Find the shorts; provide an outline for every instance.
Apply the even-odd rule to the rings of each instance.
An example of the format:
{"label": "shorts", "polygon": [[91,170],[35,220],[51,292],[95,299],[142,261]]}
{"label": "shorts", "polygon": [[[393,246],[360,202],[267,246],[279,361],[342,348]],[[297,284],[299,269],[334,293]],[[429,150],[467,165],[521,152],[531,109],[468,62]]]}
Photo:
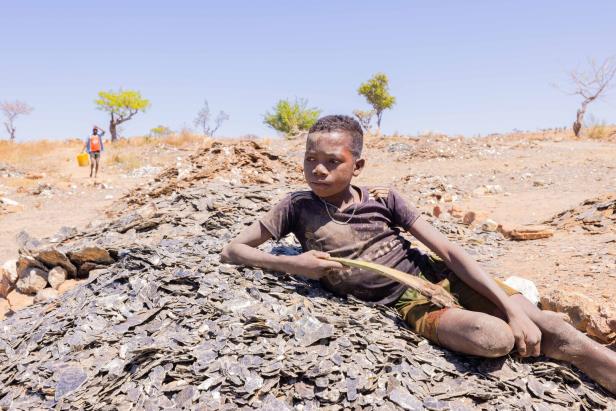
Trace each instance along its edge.
{"label": "shorts", "polygon": [[92,160],[99,160],[100,158],[100,153],[98,150],[97,152],[93,152],[89,153],[91,161]]}
{"label": "shorts", "polygon": [[[461,307],[468,310],[492,314],[498,309],[496,305],[460,280],[438,257],[427,256],[426,261],[420,269],[419,277],[429,280],[437,279],[437,281],[430,281],[439,285],[451,294]],[[438,344],[438,326],[440,318],[448,308],[441,308],[430,302],[428,298],[416,291],[409,288],[402,295],[393,305],[408,325],[418,334]],[[520,293],[499,280],[494,280],[508,296]]]}

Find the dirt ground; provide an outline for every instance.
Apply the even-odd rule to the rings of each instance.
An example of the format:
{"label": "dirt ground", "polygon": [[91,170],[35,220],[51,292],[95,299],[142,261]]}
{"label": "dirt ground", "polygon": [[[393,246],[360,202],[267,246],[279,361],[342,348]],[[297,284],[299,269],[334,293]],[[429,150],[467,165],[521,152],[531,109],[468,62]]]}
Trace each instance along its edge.
{"label": "dirt ground", "polygon": [[[369,139],[366,144],[367,167],[355,183],[395,187],[422,211],[431,215],[435,205],[445,209],[455,205],[463,211],[483,213],[498,223],[516,226],[546,222],[559,213],[573,208],[586,200],[616,192],[616,143],[606,141],[574,140],[557,132],[477,139],[450,139],[429,135],[420,140],[404,138]],[[81,143],[62,143],[27,159],[0,155],[0,196],[16,201],[20,206],[6,206],[0,216],[0,262],[17,256],[16,236],[22,229],[37,237],[51,236],[63,226],[83,227],[94,220],[104,218],[107,210],[124,193],[152,179],[158,169],[147,167],[182,166],[195,144],[182,147],[154,144],[113,148],[105,155],[99,177],[96,181],[88,176],[89,169],[78,167],[74,158]],[[608,229],[598,233],[552,226],[555,232],[553,237],[530,241],[501,241],[491,257],[480,259],[489,272],[500,278],[516,275],[533,280],[542,294],[555,289],[580,292],[590,297],[600,306],[616,310],[616,234],[613,222]],[[302,142],[280,142],[269,145],[270,150],[297,162],[301,162]],[[476,192],[483,186],[491,187],[491,193]]]}

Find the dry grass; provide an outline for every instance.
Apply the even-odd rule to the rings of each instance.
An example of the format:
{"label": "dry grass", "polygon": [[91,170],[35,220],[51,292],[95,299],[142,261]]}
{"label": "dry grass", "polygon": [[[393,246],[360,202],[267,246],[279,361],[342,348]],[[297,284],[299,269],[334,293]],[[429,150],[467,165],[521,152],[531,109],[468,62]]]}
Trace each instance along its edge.
{"label": "dry grass", "polygon": [[131,171],[135,169],[139,168],[143,165],[144,157],[133,152],[122,150],[119,146],[118,148],[114,147],[110,149],[106,156],[103,160],[105,165],[111,165],[118,166],[127,171]]}
{"label": "dry grass", "polygon": [[68,148],[75,148],[76,151],[80,149],[82,143],[71,140],[62,142],[43,140],[28,142],[22,142],[16,143],[4,140],[0,142],[0,162],[7,163],[15,166],[19,166],[31,160],[48,156],[55,151],[59,151]]}

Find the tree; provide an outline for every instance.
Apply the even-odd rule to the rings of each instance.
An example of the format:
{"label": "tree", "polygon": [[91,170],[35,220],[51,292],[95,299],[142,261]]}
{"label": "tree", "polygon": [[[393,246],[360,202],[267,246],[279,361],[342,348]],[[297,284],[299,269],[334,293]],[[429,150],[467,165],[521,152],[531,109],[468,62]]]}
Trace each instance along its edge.
{"label": "tree", "polygon": [[215,132],[220,128],[223,122],[229,119],[229,115],[225,112],[221,110],[218,114],[214,120],[214,125],[210,127],[210,112],[209,105],[207,99],[206,99],[202,108],[198,113],[194,121],[194,125],[202,130],[203,134],[207,136],[213,137]]}
{"label": "tree", "polygon": [[377,126],[380,130],[383,111],[392,108],[396,101],[395,97],[389,94],[388,85],[388,77],[382,73],[378,73],[366,82],[361,84],[358,90],[358,94],[364,96],[368,102],[374,109],[377,117]]}
{"label": "tree", "polygon": [[369,133],[371,132],[371,126],[372,128],[371,122],[373,117],[376,113],[376,111],[374,110],[368,110],[364,111],[358,109],[353,111],[353,113],[364,130]]}
{"label": "tree", "polygon": [[573,130],[576,137],[579,137],[587,107],[590,103],[604,95],[610,86],[610,83],[616,75],[616,63],[613,58],[608,58],[602,64],[597,64],[594,60],[590,60],[588,70],[584,72],[574,70],[570,72],[570,80],[573,85],[573,91],[569,94],[581,96],[583,99],[576,114],[576,119],[573,124]]}
{"label": "tree", "polygon": [[162,125],[158,125],[158,126],[151,129],[150,130],[150,135],[156,137],[162,137],[167,136],[173,133],[173,132],[169,127]]}
{"label": "tree", "polygon": [[109,130],[113,141],[117,140],[117,126],[133,118],[138,112],[142,112],[149,108],[150,104],[149,100],[143,98],[139,91],[127,90],[125,91],[121,90],[117,92],[109,91],[102,91],[98,93],[99,97],[95,102],[99,109],[110,113],[110,117]]}
{"label": "tree", "polygon": [[30,114],[33,110],[33,108],[23,101],[16,100],[14,101],[7,101],[0,103],[0,109],[3,113],[7,120],[4,123],[6,129],[10,136],[11,141],[14,141],[15,139],[16,128],[14,124],[16,118],[20,115],[26,115]]}
{"label": "tree", "polygon": [[273,109],[272,113],[266,112],[264,116],[264,123],[279,132],[284,133],[287,138],[292,138],[301,132],[309,130],[311,126],[315,124],[321,112],[318,108],[307,108],[308,102],[304,99],[297,99],[292,103],[288,100],[279,100]]}

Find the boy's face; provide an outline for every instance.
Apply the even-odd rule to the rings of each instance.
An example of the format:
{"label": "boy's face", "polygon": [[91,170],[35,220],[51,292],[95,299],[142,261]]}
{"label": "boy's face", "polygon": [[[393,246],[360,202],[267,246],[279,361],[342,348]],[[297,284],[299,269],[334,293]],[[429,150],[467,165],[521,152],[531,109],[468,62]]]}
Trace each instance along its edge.
{"label": "boy's face", "polygon": [[353,177],[359,175],[365,163],[364,159],[355,159],[351,153],[352,138],[348,132],[333,131],[335,132],[320,132],[308,134],[304,162],[304,174],[307,182],[313,192],[318,196],[322,198],[332,197],[347,190]]}

